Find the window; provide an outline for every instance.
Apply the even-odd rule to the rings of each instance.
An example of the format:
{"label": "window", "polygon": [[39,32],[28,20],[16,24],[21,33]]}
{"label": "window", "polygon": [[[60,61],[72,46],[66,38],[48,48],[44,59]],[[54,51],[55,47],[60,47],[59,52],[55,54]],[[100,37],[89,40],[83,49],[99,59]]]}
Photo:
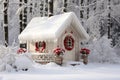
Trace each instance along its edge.
{"label": "window", "polygon": [[72,36],[66,36],[64,40],[64,45],[66,50],[72,50],[74,47],[74,38],[73,40]]}
{"label": "window", "polygon": [[67,45],[67,46],[72,47],[72,39],[70,38],[66,41]]}
{"label": "window", "polygon": [[42,42],[40,41],[41,42],[36,42],[35,45],[36,48],[35,49],[36,51],[40,51],[41,48],[42,50],[46,48],[46,44],[43,40]]}
{"label": "window", "polygon": [[25,42],[24,44],[20,44],[20,48],[25,48],[26,49],[27,48],[27,44]]}

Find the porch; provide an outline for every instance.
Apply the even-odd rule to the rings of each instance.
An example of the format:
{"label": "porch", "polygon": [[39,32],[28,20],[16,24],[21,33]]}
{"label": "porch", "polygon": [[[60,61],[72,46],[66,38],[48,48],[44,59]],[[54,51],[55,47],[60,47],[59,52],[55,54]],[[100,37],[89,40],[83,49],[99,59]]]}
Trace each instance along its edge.
{"label": "porch", "polygon": [[45,64],[50,62],[54,62],[60,65],[62,65],[63,58],[61,57],[63,56],[56,56],[55,54],[51,53],[32,53],[32,57],[34,61],[38,63]]}

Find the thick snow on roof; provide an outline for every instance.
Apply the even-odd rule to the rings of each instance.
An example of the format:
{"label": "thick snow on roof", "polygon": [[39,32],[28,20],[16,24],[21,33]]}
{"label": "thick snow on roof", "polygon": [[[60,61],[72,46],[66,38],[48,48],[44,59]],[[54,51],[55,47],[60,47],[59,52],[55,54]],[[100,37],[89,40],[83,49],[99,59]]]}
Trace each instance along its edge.
{"label": "thick snow on roof", "polygon": [[66,28],[70,27],[71,24],[74,25],[74,26],[82,39],[88,39],[89,37],[88,35],[80,23],[78,19],[74,13],[72,12],[67,12],[69,13],[65,13],[63,14],[57,15],[50,17],[37,17],[33,18],[27,26],[19,36],[18,39],[19,37],[20,42],[32,41],[47,40],[55,40],[59,37],[60,37],[63,32]]}

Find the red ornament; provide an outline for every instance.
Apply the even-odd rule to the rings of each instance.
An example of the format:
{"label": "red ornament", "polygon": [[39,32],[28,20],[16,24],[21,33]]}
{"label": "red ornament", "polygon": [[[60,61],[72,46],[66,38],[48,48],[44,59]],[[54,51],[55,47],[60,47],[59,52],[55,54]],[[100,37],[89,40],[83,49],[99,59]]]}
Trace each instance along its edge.
{"label": "red ornament", "polygon": [[80,53],[85,54],[90,54],[90,50],[86,48],[82,48],[80,51]]}
{"label": "red ornament", "polygon": [[66,51],[63,49],[58,47],[54,49],[53,52],[58,55],[62,54]]}
{"label": "red ornament", "polygon": [[27,50],[23,48],[21,48],[17,50],[17,53],[20,54],[21,52],[21,54],[26,52]]}

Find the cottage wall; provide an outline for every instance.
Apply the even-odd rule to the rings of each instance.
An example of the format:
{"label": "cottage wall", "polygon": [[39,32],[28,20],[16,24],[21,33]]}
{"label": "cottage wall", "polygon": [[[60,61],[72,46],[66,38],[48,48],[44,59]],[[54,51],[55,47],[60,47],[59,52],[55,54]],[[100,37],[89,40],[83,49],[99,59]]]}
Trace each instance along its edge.
{"label": "cottage wall", "polygon": [[53,53],[53,50],[56,46],[56,42],[52,41],[48,41],[46,45],[46,49],[48,52],[49,53]]}
{"label": "cottage wall", "polygon": [[[45,41],[46,45],[45,52],[48,53],[52,53],[54,48],[58,45],[56,45],[56,42],[52,41]],[[35,50],[35,43],[37,42],[27,42],[28,51],[33,53],[37,52]],[[38,42],[39,42],[39,41],[38,40]]]}
{"label": "cottage wall", "polygon": [[[64,57],[65,61],[69,61],[68,60],[70,61],[75,60],[79,60],[79,54],[80,46],[79,48],[80,44],[79,41],[80,43],[80,39],[78,35],[78,34],[74,28],[74,26],[73,28],[71,24],[70,26],[72,27],[68,27],[57,40],[57,42],[53,41],[45,41],[46,43],[46,52],[51,53],[52,53],[53,49],[59,45],[59,47],[63,48],[64,49],[65,49],[64,44],[64,40],[65,36],[70,35],[74,38],[74,46],[73,50],[70,51],[66,50],[65,51]],[[35,42],[28,42],[28,46],[27,44],[28,48],[29,53],[30,52],[34,52],[32,53],[36,52],[35,49]]]}
{"label": "cottage wall", "polygon": [[[78,30],[75,30],[74,25],[68,25],[71,26],[67,28],[57,40],[58,41],[45,41],[46,43],[46,52],[48,53],[52,53],[54,48],[56,48],[59,44],[59,47],[63,48],[64,49],[65,49],[65,54],[63,55],[64,57],[64,61],[76,61],[74,60],[78,61],[79,60],[79,56],[80,44],[80,38],[78,34],[78,32],[75,32]],[[74,48],[71,50],[70,51],[66,50],[64,46],[64,40],[67,35],[71,35],[74,39]],[[33,52],[33,53],[36,52],[35,49],[35,42],[28,42],[28,51]]]}
{"label": "cottage wall", "polygon": [[35,52],[35,42],[28,42],[28,51],[31,52]]}
{"label": "cottage wall", "polygon": [[[58,45],[64,49],[65,49],[65,52],[64,57],[64,61],[68,61],[79,60],[79,51],[80,47],[79,49],[79,43],[80,39],[78,35],[78,31],[77,33],[75,29],[73,28],[75,27],[71,27],[74,25],[69,25],[71,26],[66,29],[58,40],[57,45]],[[67,35],[71,35],[74,39],[74,48],[71,50],[70,51],[66,50],[64,46],[64,39]]]}

